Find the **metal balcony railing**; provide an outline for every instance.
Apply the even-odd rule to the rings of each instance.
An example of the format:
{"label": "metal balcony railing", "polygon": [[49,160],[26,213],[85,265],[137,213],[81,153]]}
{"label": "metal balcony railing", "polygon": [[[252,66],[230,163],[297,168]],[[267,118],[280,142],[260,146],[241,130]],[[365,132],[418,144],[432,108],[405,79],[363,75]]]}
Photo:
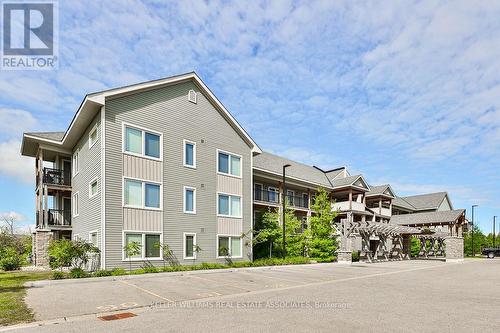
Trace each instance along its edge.
{"label": "metal balcony railing", "polygon": [[260,201],[272,203],[280,203],[280,196],[279,192],[275,191],[256,189],[254,191],[254,200],[256,201]]}
{"label": "metal balcony railing", "polygon": [[60,169],[44,168],[43,171],[43,183],[48,184],[58,185],[71,186],[71,176],[67,171],[65,175],[64,170]]}
{"label": "metal balcony railing", "polygon": [[48,209],[48,222],[49,226],[71,226],[71,211],[65,210]]}
{"label": "metal balcony railing", "polygon": [[301,196],[297,196],[287,195],[287,200],[290,205],[290,206],[302,208],[309,208],[308,198],[305,198]]}

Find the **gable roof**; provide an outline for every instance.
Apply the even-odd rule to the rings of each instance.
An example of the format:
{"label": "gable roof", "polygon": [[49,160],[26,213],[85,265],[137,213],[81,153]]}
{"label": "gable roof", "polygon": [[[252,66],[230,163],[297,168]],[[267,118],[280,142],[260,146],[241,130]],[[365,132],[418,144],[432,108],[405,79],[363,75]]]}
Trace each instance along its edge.
{"label": "gable roof", "polygon": [[417,209],[413,206],[403,198],[401,197],[396,196],[393,200],[392,202],[393,206],[399,207],[410,211],[414,211]]}
{"label": "gable roof", "polygon": [[403,197],[404,200],[412,205],[417,210],[433,209],[437,209],[445,199],[449,202],[451,207],[451,202],[448,201],[448,196],[446,192],[438,192],[436,193],[432,193],[419,195],[409,196]]}
{"label": "gable roof", "polygon": [[267,152],[263,152],[253,157],[253,168],[259,170],[266,171],[278,175],[282,175],[282,167],[286,164],[292,165],[286,169],[286,173],[287,177],[295,178],[303,181],[322,186],[330,189],[332,186],[325,174],[320,169],[282,157]]}
{"label": "gable roof", "polygon": [[337,178],[331,181],[331,183],[334,189],[337,188],[348,187],[352,186],[369,190],[369,188],[367,184],[362,175],[353,175],[355,176],[350,176],[342,178]]}
{"label": "gable roof", "polygon": [[391,188],[389,184],[383,184],[385,185],[381,185],[375,186],[369,185],[370,191],[365,195],[368,196],[385,196],[393,198],[395,197],[395,195]]}
{"label": "gable roof", "polygon": [[449,224],[454,222],[463,215],[464,215],[465,211],[463,208],[458,210],[442,211],[428,212],[409,214],[397,215],[393,215],[390,220],[390,223],[409,226],[412,225],[424,225]]}
{"label": "gable roof", "polygon": [[[255,153],[263,152],[249,135],[211,91],[199,77],[195,72],[190,72],[157,80],[149,81],[122,87],[111,89],[89,94],[85,96],[79,108],[73,118],[68,128],[60,139],[60,132],[24,133],[21,148],[21,154],[29,156],[34,156],[33,149],[33,145],[39,143],[45,143],[70,149],[74,146],[85,130],[91,121],[104,105],[107,98],[116,97],[171,85],[189,81],[193,81],[194,83],[233,128]],[[26,145],[32,145],[27,148]]]}

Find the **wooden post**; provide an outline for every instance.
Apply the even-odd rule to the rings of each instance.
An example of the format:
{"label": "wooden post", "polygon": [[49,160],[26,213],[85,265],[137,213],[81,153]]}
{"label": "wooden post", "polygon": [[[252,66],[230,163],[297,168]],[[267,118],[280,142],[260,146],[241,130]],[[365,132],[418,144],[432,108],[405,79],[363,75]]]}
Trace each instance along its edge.
{"label": "wooden post", "polygon": [[353,196],[352,189],[350,189],[349,192],[349,210],[352,210],[352,202]]}

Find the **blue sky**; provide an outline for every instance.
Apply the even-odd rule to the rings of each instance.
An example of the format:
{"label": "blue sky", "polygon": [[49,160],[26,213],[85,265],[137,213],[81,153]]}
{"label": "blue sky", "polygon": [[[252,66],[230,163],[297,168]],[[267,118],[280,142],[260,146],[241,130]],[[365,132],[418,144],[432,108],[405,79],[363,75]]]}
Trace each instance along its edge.
{"label": "blue sky", "polygon": [[34,219],[34,160],[18,155],[23,131],[65,130],[85,94],[100,90],[195,70],[263,149],[306,163],[326,167],[346,166],[354,173],[363,173],[370,184],[390,183],[399,196],[436,191],[448,191],[456,208],[467,208],[469,215],[471,203],[478,204],[477,220],[483,230],[490,231],[492,216],[500,212],[500,1],[366,1],[362,2],[342,1],[205,2],[184,0],[178,3],[159,1],[108,1],[101,3],[86,1],[61,1],[59,5],[59,69],[54,71],[0,71],[0,212],[12,211],[24,217],[23,226],[32,224]]}

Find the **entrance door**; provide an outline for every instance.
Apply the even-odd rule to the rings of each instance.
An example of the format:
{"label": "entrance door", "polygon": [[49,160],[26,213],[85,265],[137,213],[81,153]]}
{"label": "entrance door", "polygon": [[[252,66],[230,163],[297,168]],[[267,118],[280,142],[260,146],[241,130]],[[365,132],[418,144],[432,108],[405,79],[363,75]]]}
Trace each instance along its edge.
{"label": "entrance door", "polygon": [[63,160],[63,184],[66,185],[70,185],[71,183],[71,162],[68,160]]}
{"label": "entrance door", "polygon": [[63,225],[71,225],[71,199],[66,197],[64,197],[63,200]]}

